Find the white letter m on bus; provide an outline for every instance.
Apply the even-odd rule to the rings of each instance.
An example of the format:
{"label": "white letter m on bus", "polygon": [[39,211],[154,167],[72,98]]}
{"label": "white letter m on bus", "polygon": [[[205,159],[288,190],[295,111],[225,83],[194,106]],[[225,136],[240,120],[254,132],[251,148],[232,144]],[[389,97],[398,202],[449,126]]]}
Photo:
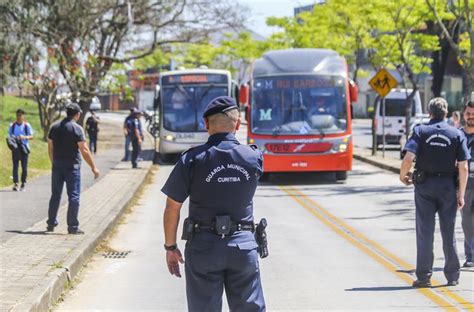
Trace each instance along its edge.
{"label": "white letter m on bus", "polygon": [[272,119],[271,112],[272,114],[272,109],[270,108],[265,111],[264,109],[260,109],[260,121],[271,121]]}

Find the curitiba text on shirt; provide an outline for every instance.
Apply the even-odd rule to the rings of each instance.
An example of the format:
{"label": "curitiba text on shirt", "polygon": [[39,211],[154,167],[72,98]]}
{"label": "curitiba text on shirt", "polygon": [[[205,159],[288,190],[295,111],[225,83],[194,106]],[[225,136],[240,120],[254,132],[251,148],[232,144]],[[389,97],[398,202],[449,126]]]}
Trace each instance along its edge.
{"label": "curitiba text on shirt", "polygon": [[215,167],[208,175],[206,179],[206,182],[210,182],[217,173],[223,170],[229,169],[236,170],[242,173],[246,179],[246,180],[250,180],[250,175],[246,169],[236,164],[227,164],[226,166],[222,165]]}
{"label": "curitiba text on shirt", "polygon": [[[440,134],[432,134],[425,142],[432,146],[438,146],[445,147],[449,145],[451,145],[451,141],[447,136]],[[445,141],[447,143],[432,141],[435,139],[440,139]]]}

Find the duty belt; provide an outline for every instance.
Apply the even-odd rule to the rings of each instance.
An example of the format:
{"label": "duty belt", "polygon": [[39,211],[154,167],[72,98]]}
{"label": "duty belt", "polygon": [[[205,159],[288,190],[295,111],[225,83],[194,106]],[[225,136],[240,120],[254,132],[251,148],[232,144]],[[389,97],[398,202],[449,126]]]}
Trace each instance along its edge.
{"label": "duty belt", "polygon": [[[240,221],[238,222],[232,221],[230,225],[230,232],[241,231],[249,231],[254,232],[255,230],[255,225],[253,222],[249,221]],[[217,231],[216,222],[212,221],[211,222],[207,221],[208,222],[202,221],[194,221],[194,232],[198,232],[203,231],[212,232],[216,233]]]}
{"label": "duty belt", "polygon": [[182,240],[191,240],[194,234],[200,232],[210,232],[219,235],[223,238],[228,235],[232,235],[235,231],[251,231],[252,233],[256,231],[255,224],[251,221],[232,221],[229,215],[223,216],[216,216],[214,220],[210,221],[197,221],[187,218],[184,220],[183,229]]}
{"label": "duty belt", "polygon": [[424,172],[426,175],[426,177],[455,177],[456,173],[454,172],[449,173],[445,172]]}

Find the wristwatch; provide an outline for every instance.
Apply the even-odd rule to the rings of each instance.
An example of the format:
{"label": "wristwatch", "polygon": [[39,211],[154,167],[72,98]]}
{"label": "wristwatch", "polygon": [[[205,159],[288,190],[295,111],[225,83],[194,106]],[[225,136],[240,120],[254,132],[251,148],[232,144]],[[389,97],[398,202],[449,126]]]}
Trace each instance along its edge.
{"label": "wristwatch", "polygon": [[170,251],[176,250],[177,248],[177,244],[175,244],[168,246],[165,244],[164,246],[165,250]]}

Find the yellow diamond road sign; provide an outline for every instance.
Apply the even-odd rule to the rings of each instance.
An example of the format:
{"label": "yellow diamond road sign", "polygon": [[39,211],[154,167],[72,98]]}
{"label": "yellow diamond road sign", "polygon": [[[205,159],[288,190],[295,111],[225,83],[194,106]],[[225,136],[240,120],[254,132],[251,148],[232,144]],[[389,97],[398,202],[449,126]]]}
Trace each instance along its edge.
{"label": "yellow diamond road sign", "polygon": [[382,97],[385,97],[390,91],[392,89],[397,86],[397,80],[386,70],[384,69],[380,69],[376,74],[369,82],[370,86]]}

